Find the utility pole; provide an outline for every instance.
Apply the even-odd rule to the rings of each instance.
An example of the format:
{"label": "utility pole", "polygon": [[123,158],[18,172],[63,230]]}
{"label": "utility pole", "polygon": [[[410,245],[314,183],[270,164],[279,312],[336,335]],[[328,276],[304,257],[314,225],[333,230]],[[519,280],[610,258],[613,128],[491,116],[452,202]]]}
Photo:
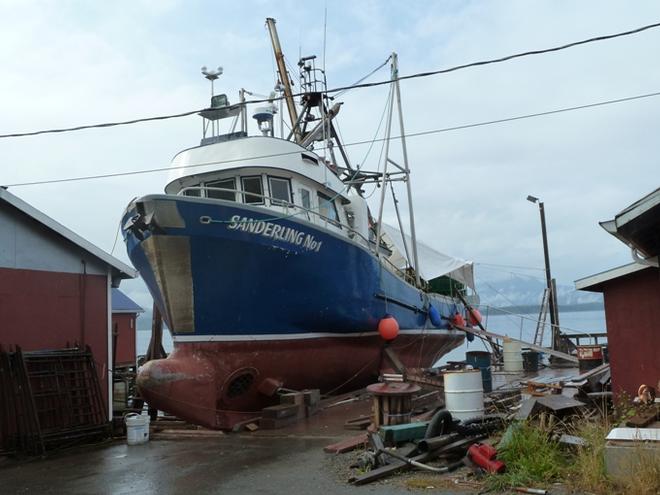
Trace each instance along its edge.
{"label": "utility pole", "polygon": [[550,268],[549,253],[547,237],[544,203],[537,198],[530,195],[526,199],[533,203],[538,203],[540,215],[544,255],[546,279],[546,285],[550,294],[549,301],[549,308],[552,331],[552,348],[557,350],[559,342],[559,322],[556,295],[556,285],[552,277]]}

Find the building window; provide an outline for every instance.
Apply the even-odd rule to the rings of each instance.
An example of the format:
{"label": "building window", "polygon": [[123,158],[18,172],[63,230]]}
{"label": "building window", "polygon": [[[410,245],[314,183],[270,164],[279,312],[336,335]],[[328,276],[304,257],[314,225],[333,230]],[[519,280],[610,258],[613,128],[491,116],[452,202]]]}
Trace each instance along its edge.
{"label": "building window", "polygon": [[[234,191],[235,187],[235,183],[233,178],[229,178],[231,179],[226,179],[213,181],[204,183],[206,187],[215,189],[206,189],[206,195],[208,198],[221,199],[230,201],[234,201],[236,200]],[[227,191],[217,190],[219,189],[227,189]]]}
{"label": "building window", "polygon": [[319,209],[319,214],[334,223],[339,225],[339,218],[334,201],[328,196],[318,191]]}
{"label": "building window", "polygon": [[252,177],[241,177],[241,183],[243,192],[243,202],[249,204],[264,204],[262,181],[261,176],[254,176]]}
{"label": "building window", "polygon": [[271,204],[277,205],[292,204],[291,197],[290,183],[288,179],[273,177],[268,177],[269,187],[271,199]]}

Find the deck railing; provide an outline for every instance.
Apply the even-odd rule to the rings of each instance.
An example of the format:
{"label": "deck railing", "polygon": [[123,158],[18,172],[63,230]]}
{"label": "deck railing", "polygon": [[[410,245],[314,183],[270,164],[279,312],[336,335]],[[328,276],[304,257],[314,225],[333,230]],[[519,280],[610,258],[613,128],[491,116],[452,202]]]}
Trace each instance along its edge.
{"label": "deck railing", "polygon": [[[498,332],[502,333],[503,329],[510,336],[525,342],[533,342],[537,323],[539,322],[538,315],[522,314],[515,313],[504,309],[485,304],[479,304],[477,306],[484,318],[484,327],[491,328],[493,332]],[[601,331],[587,332],[582,329],[575,329],[560,324],[558,327],[564,336],[572,341],[577,345],[586,345],[590,344],[597,345],[604,344],[607,339],[607,333]],[[507,322],[503,320],[499,322],[504,328],[499,328],[488,321],[494,316],[498,316],[506,318]],[[542,345],[547,347],[551,345],[551,338],[552,332],[545,332],[546,337]],[[547,321],[543,324],[552,329],[552,324]]]}
{"label": "deck railing", "polygon": [[[189,186],[181,189],[177,194],[178,196],[195,197],[199,197],[212,200],[216,199],[223,200],[219,198],[208,197],[207,191],[213,191],[233,193],[238,195],[243,198],[243,204],[257,206],[266,206],[266,200],[270,201],[270,206],[282,207],[284,211],[281,218],[294,217],[304,213],[308,220],[313,222],[312,217],[320,219],[325,227],[329,224],[346,233],[350,239],[355,240],[368,249],[377,256],[376,246],[376,242],[368,239],[359,232],[351,227],[336,220],[331,219],[312,209],[297,205],[288,201],[280,199],[267,195],[243,191],[236,189],[205,186]],[[387,267],[397,275],[413,285],[415,285],[415,277],[406,270],[402,270],[385,257],[379,255],[379,259],[383,261]],[[245,196],[260,197],[264,203],[245,203]],[[186,195],[185,191],[201,191],[199,196]],[[203,191],[205,196],[200,195]]]}

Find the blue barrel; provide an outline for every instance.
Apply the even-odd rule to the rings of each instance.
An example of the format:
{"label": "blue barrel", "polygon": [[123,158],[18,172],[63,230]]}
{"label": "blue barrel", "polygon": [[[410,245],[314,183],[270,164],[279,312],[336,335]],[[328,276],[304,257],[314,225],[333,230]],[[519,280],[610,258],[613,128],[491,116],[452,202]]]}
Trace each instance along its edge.
{"label": "blue barrel", "polygon": [[523,361],[523,367],[524,371],[529,372],[534,372],[539,370],[540,364],[540,359],[541,353],[534,351],[527,351],[522,353]]}
{"label": "blue barrel", "polygon": [[466,364],[470,365],[474,368],[480,370],[482,375],[482,380],[484,392],[488,392],[492,391],[491,357],[491,353],[484,351],[470,351],[466,353]]}

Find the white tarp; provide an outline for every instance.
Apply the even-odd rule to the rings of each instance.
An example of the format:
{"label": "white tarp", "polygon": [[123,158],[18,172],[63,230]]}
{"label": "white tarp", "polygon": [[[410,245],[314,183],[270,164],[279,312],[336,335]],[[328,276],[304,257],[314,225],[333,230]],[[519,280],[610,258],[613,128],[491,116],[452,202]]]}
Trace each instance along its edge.
{"label": "white tarp", "polygon": [[[419,275],[427,281],[445,275],[475,290],[473,262],[455,258],[439,252],[428,246],[418,241],[417,247],[419,262]],[[383,238],[394,253],[387,259],[398,268],[403,269],[409,266],[405,254],[407,245],[410,258],[413,263],[412,240],[406,233],[404,245],[401,233],[396,227],[383,223]]]}

